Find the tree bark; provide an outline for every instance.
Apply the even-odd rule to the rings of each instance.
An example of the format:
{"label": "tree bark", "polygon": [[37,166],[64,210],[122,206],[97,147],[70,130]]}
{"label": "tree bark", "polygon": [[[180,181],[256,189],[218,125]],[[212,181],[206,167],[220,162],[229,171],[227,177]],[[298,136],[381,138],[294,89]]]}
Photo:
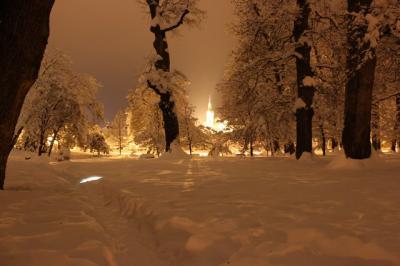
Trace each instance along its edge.
{"label": "tree bark", "polygon": [[276,153],[280,151],[280,144],[279,140],[275,139],[273,142],[274,152]]}
{"label": "tree bark", "polygon": [[[193,142],[192,137],[188,136],[187,138],[188,140],[189,154],[192,155],[193,149]],[[187,132],[189,132],[189,128],[187,128]],[[190,135],[189,133],[188,135]]]}
{"label": "tree bark", "polygon": [[394,138],[392,141],[392,151],[396,152],[396,147],[400,142],[400,94],[399,94],[397,95],[396,96],[396,117],[394,129]]}
{"label": "tree bark", "polygon": [[372,147],[373,147],[375,151],[379,151],[381,148],[380,131],[379,124],[380,114],[379,116],[380,110],[379,103],[372,105],[371,117],[371,121],[372,139]]}
{"label": "tree bark", "polygon": [[321,149],[322,147],[323,156],[326,156],[326,138],[324,128],[322,124],[320,124],[320,130],[322,142]]}
{"label": "tree bark", "polygon": [[300,10],[300,12],[294,24],[293,36],[296,42],[296,48],[295,50],[297,54],[296,61],[297,77],[298,97],[305,103],[305,107],[296,110],[296,129],[297,133],[296,154],[296,158],[299,160],[304,152],[312,152],[312,121],[314,113],[312,106],[315,88],[307,83],[307,87],[304,83],[305,77],[314,77],[314,73],[311,67],[311,45],[306,41],[301,39],[303,38],[309,29],[309,18],[311,10],[308,0],[297,0],[297,4]]}
{"label": "tree bark", "polygon": [[40,135],[39,141],[38,154],[39,158],[45,151],[45,148],[46,146],[44,133],[43,131]]}
{"label": "tree bark", "polygon": [[253,157],[254,157],[254,152],[253,141],[251,138],[250,143],[250,156]]}
{"label": "tree bark", "polygon": [[331,138],[331,147],[334,152],[335,150],[339,145],[337,140],[335,139],[337,138]]}
{"label": "tree bark", "polygon": [[371,144],[370,142],[371,124],[372,96],[376,63],[377,61],[375,48],[371,47],[370,43],[364,40],[368,30],[368,22],[360,23],[354,14],[359,14],[359,16],[364,16],[369,13],[372,0],[348,0],[348,27],[347,40],[348,44],[347,65],[347,80],[345,96],[345,111],[344,128],[342,136],[342,140],[346,156],[353,159],[365,159],[371,157]]}
{"label": "tree bark", "polygon": [[[171,144],[179,138],[179,123],[175,108],[175,101],[174,103],[172,92],[167,90],[166,92],[161,91],[157,86],[148,81],[150,88],[160,96],[159,106],[163,114],[166,148],[166,152],[169,152],[171,148]],[[167,32],[173,30],[183,23],[183,18],[190,12],[186,9],[181,17],[180,21],[175,25],[167,29],[162,29],[160,25],[155,25],[151,26],[150,30],[153,34],[155,39],[153,43],[153,46],[159,58],[155,63],[155,68],[160,71],[170,72],[170,55],[168,51],[168,45],[166,35]],[[160,15],[159,8],[159,0],[147,0],[151,16],[152,20],[153,19]]]}
{"label": "tree bark", "polygon": [[290,141],[286,144],[285,145],[284,150],[285,154],[289,153],[290,155],[294,154],[296,149],[295,150],[295,146],[293,142],[294,141]]}
{"label": "tree bark", "polygon": [[0,189],[4,189],[5,174],[7,161],[9,154],[13,147],[14,130],[26,95],[30,88],[37,78],[42,58],[46,47],[49,34],[49,19],[54,0],[2,0],[0,3],[0,109]]}

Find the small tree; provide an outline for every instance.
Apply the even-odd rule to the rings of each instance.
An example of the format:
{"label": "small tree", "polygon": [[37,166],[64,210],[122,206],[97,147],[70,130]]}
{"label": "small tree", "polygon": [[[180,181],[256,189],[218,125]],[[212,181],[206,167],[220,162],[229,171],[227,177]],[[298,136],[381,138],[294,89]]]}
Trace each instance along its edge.
{"label": "small tree", "polygon": [[115,139],[118,145],[119,154],[121,155],[122,151],[126,144],[128,135],[127,126],[128,128],[127,121],[127,116],[125,111],[123,110],[119,110],[121,111],[118,111],[114,118],[112,123],[111,124],[111,130],[110,132],[113,139]]}
{"label": "small tree", "polygon": [[181,142],[185,143],[189,149],[189,153],[192,155],[194,148],[204,146],[206,143],[207,137],[203,130],[201,126],[196,125],[198,119],[194,117],[194,107],[185,102],[179,113],[180,124],[181,128]]}
{"label": "small tree", "polygon": [[89,140],[88,145],[89,143],[89,148],[91,152],[96,151],[99,158],[101,152],[106,153],[110,152],[109,151],[109,147],[106,142],[104,137],[101,133],[97,132],[96,132],[89,134]]}

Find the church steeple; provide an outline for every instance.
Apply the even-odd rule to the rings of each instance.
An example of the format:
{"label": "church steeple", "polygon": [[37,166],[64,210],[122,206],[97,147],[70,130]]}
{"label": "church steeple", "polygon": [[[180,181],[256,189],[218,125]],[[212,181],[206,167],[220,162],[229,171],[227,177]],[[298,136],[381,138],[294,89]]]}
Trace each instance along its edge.
{"label": "church steeple", "polygon": [[205,126],[210,128],[214,128],[215,124],[214,112],[212,107],[211,96],[209,98],[208,107],[207,114],[206,112],[206,117]]}

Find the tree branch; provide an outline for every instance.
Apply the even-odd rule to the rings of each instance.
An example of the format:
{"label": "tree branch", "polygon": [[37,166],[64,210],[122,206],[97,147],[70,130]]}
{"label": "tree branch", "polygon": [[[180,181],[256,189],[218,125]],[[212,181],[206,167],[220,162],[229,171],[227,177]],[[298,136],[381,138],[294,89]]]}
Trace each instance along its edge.
{"label": "tree branch", "polygon": [[337,29],[339,29],[339,26],[337,22],[332,18],[327,16],[323,16],[317,11],[315,11],[316,17],[319,19],[325,19],[330,21],[333,26]]}
{"label": "tree branch", "polygon": [[168,32],[173,30],[177,28],[184,23],[184,21],[185,17],[191,12],[187,9],[185,9],[181,16],[179,20],[176,24],[169,27],[165,29],[162,29],[163,32]]}
{"label": "tree branch", "polygon": [[157,86],[153,85],[148,79],[147,82],[147,83],[149,87],[150,88],[158,95],[160,96],[163,95],[159,89],[158,90]]}
{"label": "tree branch", "polygon": [[373,102],[375,103],[379,103],[379,102],[387,100],[393,97],[395,97],[399,95],[400,95],[400,91],[397,92],[392,94],[376,100],[376,101]]}

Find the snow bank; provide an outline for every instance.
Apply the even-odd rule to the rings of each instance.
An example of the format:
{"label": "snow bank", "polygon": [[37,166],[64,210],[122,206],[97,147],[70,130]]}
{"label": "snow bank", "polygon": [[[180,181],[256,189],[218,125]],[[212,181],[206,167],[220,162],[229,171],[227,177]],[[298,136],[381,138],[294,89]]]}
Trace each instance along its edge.
{"label": "snow bank", "polygon": [[293,107],[293,112],[297,112],[297,110],[301,109],[306,107],[306,103],[300,98],[297,98]]}
{"label": "snow bank", "polygon": [[171,145],[171,150],[162,154],[159,159],[164,160],[175,160],[190,159],[190,155],[187,154],[181,147],[178,143],[174,142]]}
{"label": "snow bank", "polygon": [[342,152],[337,152],[335,156],[333,157],[331,161],[327,166],[328,169],[337,170],[358,170],[379,169],[383,169],[387,166],[384,160],[382,160],[378,153],[374,152],[372,152],[371,157],[368,159],[359,160],[346,158],[345,152],[341,151]]}

